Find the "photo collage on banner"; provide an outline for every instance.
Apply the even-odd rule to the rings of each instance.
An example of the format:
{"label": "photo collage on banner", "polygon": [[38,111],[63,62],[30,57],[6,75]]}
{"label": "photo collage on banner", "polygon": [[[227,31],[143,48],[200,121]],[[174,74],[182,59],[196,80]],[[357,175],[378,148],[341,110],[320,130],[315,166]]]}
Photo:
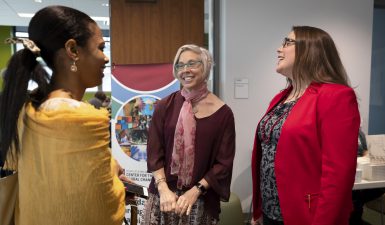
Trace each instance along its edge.
{"label": "photo collage on banner", "polygon": [[[145,64],[143,65],[115,65],[112,71],[111,89],[112,93],[111,133],[112,153],[124,170],[126,176],[135,181],[136,184],[142,185],[148,187],[153,174],[147,172],[147,148],[148,130],[151,123],[153,113],[158,100],[180,89],[180,83],[173,77],[172,70],[172,64]],[[138,214],[137,219],[139,225],[144,206],[145,199],[137,197],[136,201]],[[132,214],[130,212],[131,207],[127,205],[126,212],[126,217],[129,222]]]}

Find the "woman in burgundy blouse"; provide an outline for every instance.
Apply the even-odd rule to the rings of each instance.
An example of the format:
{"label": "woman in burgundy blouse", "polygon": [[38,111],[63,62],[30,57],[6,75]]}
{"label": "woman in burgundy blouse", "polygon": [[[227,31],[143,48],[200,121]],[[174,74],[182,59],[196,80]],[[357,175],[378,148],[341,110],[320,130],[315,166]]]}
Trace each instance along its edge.
{"label": "woman in burgundy blouse", "polygon": [[207,89],[207,80],[213,63],[211,54],[205,49],[195,45],[185,45],[179,48],[174,61],[174,75],[180,82],[183,88],[159,101],[156,106],[149,132],[147,151],[148,157],[147,161],[148,169],[154,175],[149,187],[150,195],[145,207],[142,224],[218,224],[220,209],[220,200],[227,201],[230,195],[230,187],[235,149],[235,130],[233,113],[227,105]]}

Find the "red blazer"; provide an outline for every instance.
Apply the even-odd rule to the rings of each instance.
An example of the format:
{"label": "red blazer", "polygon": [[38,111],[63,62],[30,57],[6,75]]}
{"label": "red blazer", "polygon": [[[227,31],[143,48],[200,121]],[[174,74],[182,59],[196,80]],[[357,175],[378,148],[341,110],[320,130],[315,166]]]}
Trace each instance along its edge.
{"label": "red blazer", "polygon": [[[358,139],[360,120],[356,96],[353,90],[349,87],[337,84],[330,84],[312,83],[295,105],[283,125],[277,148],[275,159],[275,170],[278,194],[281,210],[285,225],[348,225],[349,216],[352,209],[351,194],[355,176]],[[253,199],[253,216],[256,220],[261,214],[260,173],[261,147],[256,133],[252,157]],[[273,98],[267,111],[268,112],[290,93],[291,87],[283,91]]]}

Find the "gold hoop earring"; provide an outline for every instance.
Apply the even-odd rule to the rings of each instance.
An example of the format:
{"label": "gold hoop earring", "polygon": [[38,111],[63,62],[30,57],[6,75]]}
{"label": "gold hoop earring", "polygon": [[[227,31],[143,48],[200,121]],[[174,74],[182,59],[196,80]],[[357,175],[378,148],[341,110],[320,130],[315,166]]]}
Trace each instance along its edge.
{"label": "gold hoop earring", "polygon": [[78,69],[76,65],[76,61],[73,61],[72,66],[71,64],[70,70],[73,72],[77,72]]}

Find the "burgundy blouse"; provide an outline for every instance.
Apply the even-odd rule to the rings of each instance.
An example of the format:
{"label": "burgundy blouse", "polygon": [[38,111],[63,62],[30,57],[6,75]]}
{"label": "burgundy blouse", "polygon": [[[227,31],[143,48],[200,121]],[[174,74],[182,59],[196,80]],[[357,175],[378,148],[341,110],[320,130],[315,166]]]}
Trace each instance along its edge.
{"label": "burgundy blouse", "polygon": [[[226,104],[210,116],[203,118],[196,118],[197,123],[196,127],[195,154],[194,166],[191,185],[184,190],[188,190],[203,178],[209,183],[210,187],[205,195],[201,196],[204,200],[207,213],[217,219],[219,218],[220,208],[220,200],[224,201],[228,201],[230,194],[230,188],[235,150],[235,132],[234,117],[230,108]],[[174,134],[177,121],[184,99],[179,90],[157,102],[150,127],[147,146],[147,165],[149,173],[155,171],[163,167],[165,171],[167,183],[171,191],[176,191],[177,176],[170,174],[171,157],[173,149]],[[152,193],[157,193],[153,178],[148,189]]]}

